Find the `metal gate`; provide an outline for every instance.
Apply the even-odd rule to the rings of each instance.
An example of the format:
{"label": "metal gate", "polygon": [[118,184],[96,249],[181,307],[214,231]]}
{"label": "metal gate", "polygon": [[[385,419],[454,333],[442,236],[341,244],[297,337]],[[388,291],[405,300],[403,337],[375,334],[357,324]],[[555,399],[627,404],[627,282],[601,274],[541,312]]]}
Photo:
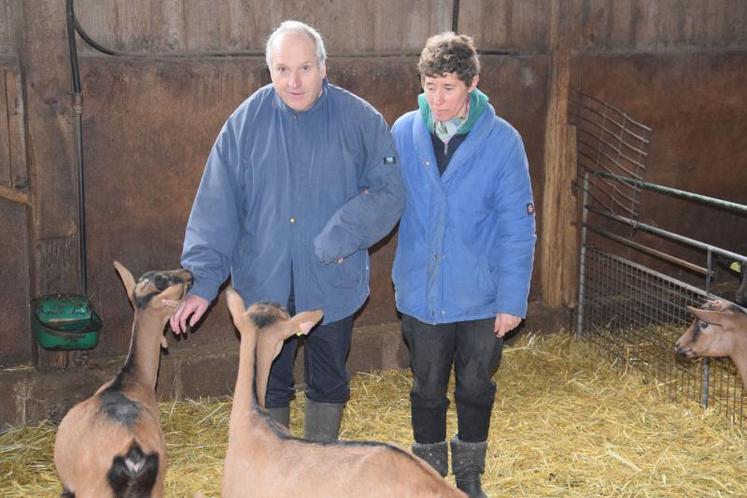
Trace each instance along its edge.
{"label": "metal gate", "polygon": [[592,342],[618,367],[638,369],[647,381],[654,382],[673,399],[691,399],[724,415],[734,427],[743,427],[745,416],[745,390],[729,358],[695,360],[678,360],[673,353],[674,343],[692,320],[686,305],[698,306],[707,299],[718,297],[733,302],[739,274],[725,284],[714,282],[714,276],[729,273],[728,263],[741,264],[741,277],[744,282],[746,256],[659,227],[654,213],[646,213],[645,223],[641,221],[641,195],[661,195],[699,205],[716,212],[743,218],[747,213],[747,206],[645,182],[646,162],[652,130],[619,110],[599,100],[576,92],[573,98],[572,124],[577,127],[577,188],[581,198],[579,282],[576,335]]}

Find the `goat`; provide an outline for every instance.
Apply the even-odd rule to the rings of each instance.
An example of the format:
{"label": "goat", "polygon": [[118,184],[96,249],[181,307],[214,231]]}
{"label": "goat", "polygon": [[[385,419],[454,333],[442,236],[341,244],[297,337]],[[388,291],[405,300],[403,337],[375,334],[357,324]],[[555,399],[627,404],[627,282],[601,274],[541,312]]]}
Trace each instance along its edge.
{"label": "goat", "polygon": [[228,307],[241,337],[238,373],[229,425],[229,442],[225,461],[222,494],[224,498],[252,497],[296,498],[301,495],[308,498],[439,497],[467,497],[452,486],[425,462],[398,447],[384,443],[347,441],[313,442],[292,437],[284,429],[273,423],[261,408],[270,364],[280,351],[283,340],[293,334],[307,334],[322,317],[322,311],[306,311],[291,318],[280,306],[269,303],[255,303],[246,310],[242,298],[231,288],[226,290]]}
{"label": "goat", "polygon": [[54,462],[63,487],[62,498],[162,498],[166,458],[166,444],[160,424],[155,392],[161,345],[167,347],[163,333],[165,325],[192,283],[192,274],[185,269],[145,273],[136,283],[132,275],[123,265],[115,261],[114,265],[122,280],[134,309],[134,315],[129,353],[123,367],[116,377],[99,388],[94,395],[71,408],[59,425],[54,448]]}
{"label": "goat", "polygon": [[743,262],[732,262],[729,268],[739,276],[739,284],[735,296],[735,302],[742,307],[747,306],[747,265]]}
{"label": "goat", "polygon": [[747,314],[739,307],[721,300],[706,301],[702,309],[688,306],[688,308],[696,317],[685,333],[676,341],[675,352],[688,358],[707,357],[729,357],[735,365],[742,381],[743,387],[747,390]]}
{"label": "goat", "polygon": [[[738,281],[736,290],[734,294],[734,302],[742,307],[747,306],[747,263],[734,260],[718,254],[713,256],[716,264],[716,269],[721,269],[724,271],[714,271],[713,276],[715,280],[722,280],[724,272],[729,275],[735,277]],[[732,286],[730,282],[724,282],[724,286],[731,288]]]}

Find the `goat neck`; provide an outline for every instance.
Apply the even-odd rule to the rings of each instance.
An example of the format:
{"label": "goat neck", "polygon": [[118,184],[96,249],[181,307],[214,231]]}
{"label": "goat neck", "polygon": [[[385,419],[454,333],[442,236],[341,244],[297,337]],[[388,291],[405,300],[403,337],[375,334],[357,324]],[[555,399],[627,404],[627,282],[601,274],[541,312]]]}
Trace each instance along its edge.
{"label": "goat neck", "polygon": [[151,389],[155,389],[160,358],[160,350],[162,343],[162,337],[165,321],[151,313],[136,311],[132,327],[132,333],[129,351],[123,370],[129,372],[135,381]]}
{"label": "goat neck", "polygon": [[192,284],[192,275],[188,270],[155,271],[144,273],[136,283],[129,272],[115,262],[117,268],[124,283],[134,310],[130,347],[123,371],[132,375],[134,380],[149,388],[155,389],[157,378],[161,346],[167,346],[163,333],[165,325]]}
{"label": "goat neck", "polygon": [[247,327],[241,333],[241,337],[239,353],[239,367],[235,386],[232,410],[229,424],[230,432],[249,429],[246,426],[257,422],[252,420],[258,417],[256,405],[255,380],[255,355],[257,340],[257,332],[256,327]]}

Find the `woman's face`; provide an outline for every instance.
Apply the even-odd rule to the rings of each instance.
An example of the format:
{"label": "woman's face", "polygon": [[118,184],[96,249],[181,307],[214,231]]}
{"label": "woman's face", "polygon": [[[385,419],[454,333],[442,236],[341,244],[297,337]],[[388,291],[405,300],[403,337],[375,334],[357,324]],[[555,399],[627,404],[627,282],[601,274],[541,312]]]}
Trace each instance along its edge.
{"label": "woman's face", "polygon": [[471,85],[467,86],[464,82],[457,77],[456,73],[452,72],[439,76],[425,76],[422,81],[422,85],[433,116],[439,121],[448,121],[458,116],[465,117],[469,97],[467,94],[475,88],[479,80],[479,76],[475,76]]}

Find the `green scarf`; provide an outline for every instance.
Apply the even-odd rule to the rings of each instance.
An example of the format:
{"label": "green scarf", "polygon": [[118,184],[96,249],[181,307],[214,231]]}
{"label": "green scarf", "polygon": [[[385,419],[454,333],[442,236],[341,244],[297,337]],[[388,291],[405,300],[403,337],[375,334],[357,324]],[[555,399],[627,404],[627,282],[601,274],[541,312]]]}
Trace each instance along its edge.
{"label": "green scarf", "polygon": [[469,106],[469,114],[466,120],[457,117],[451,120],[444,122],[436,121],[432,116],[431,111],[424,93],[421,93],[418,97],[419,111],[430,132],[435,133],[444,143],[448,143],[451,137],[457,134],[465,134],[470,131],[488,104],[489,100],[486,94],[476,88],[468,94],[470,99]]}

